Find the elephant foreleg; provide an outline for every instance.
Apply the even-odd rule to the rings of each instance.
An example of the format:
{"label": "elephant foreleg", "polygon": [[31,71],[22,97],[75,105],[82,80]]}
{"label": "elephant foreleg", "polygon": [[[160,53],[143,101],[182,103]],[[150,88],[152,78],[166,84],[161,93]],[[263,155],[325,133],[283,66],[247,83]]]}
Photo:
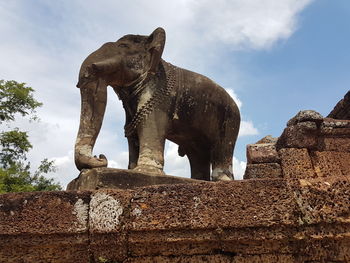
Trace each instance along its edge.
{"label": "elephant foreleg", "polygon": [[160,174],[164,174],[163,170],[164,162],[164,152],[165,136],[167,128],[169,121],[168,117],[166,113],[159,110],[154,110],[141,125],[139,125],[137,133],[139,138],[139,156],[135,170],[143,172],[148,172]]}

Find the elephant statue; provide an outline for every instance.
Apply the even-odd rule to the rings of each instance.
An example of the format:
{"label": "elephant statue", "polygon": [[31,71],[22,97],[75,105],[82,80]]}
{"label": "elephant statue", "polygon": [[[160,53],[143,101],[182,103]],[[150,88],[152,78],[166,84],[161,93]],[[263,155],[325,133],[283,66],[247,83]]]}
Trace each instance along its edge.
{"label": "elephant statue", "polygon": [[107,86],[111,86],[122,102],[126,116],[126,122],[124,129],[128,142],[129,152],[129,160],[128,169],[155,174],[163,174],[165,140],[167,139],[179,145],[178,152],[180,156],[188,155],[192,178],[206,180],[233,180],[232,161],[234,148],[240,125],[240,115],[238,107],[228,93],[220,86],[205,76],[175,66],[161,59],[165,43],[165,30],[157,27],[150,36],[136,35],[125,35],[117,41],[105,43],[98,49],[87,57],[82,64],[79,75],[78,87],[81,93],[81,110],[80,125],[75,146],[75,166],[80,170],[107,166],[107,159],[103,154],[98,157],[92,155],[94,145],[102,124],[107,100]]}

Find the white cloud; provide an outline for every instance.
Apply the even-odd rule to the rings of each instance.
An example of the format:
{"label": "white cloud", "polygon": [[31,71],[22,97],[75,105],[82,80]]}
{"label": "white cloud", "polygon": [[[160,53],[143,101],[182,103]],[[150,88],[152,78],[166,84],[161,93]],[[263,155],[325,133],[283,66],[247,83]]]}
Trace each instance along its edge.
{"label": "white cloud", "polygon": [[63,167],[67,166],[68,163],[70,166],[73,161],[73,151],[68,151],[70,152],[66,155],[61,157],[54,157],[49,160],[53,160],[55,162],[55,166],[60,167],[60,168]]}
{"label": "white cloud", "polygon": [[259,133],[257,129],[257,127],[256,129],[251,121],[243,121],[245,120],[241,121],[241,124],[239,133],[239,137],[243,136],[258,135]]}
{"label": "white cloud", "polygon": [[57,181],[59,181],[62,186],[63,189],[65,189],[67,184],[79,175],[79,171],[75,168],[74,161],[73,152],[71,149],[66,155],[58,157],[53,157],[48,160],[53,161],[57,171],[53,173],[48,174],[48,177],[53,178]]}
{"label": "white cloud", "polygon": [[182,157],[178,155],[178,145],[167,140],[165,150],[164,156],[165,162],[164,170],[166,174],[177,176],[190,178],[190,165],[187,156]]}
{"label": "white cloud", "polygon": [[108,160],[108,167],[116,168],[121,169],[121,168],[126,169],[128,165],[129,157],[129,153],[125,151],[121,151],[117,156],[115,156],[116,158],[112,160]]}
{"label": "white cloud", "polygon": [[243,178],[244,173],[246,168],[246,162],[238,160],[237,158],[233,157],[233,168],[234,176],[235,180],[242,180]]}
{"label": "white cloud", "polygon": [[193,2],[193,6],[195,18],[201,21],[196,27],[200,30],[202,37],[209,41],[221,42],[231,45],[233,49],[242,48],[247,48],[262,49],[271,47],[276,41],[286,39],[294,32],[297,26],[297,15],[313,0],[282,0],[278,1],[272,0],[219,0],[215,1],[206,0]]}

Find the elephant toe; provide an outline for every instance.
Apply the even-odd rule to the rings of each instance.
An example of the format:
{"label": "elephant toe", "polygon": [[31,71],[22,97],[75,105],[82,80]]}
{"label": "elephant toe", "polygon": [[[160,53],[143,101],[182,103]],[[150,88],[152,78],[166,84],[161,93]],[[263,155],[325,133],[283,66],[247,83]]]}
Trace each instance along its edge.
{"label": "elephant toe", "polygon": [[226,170],[222,170],[217,168],[213,170],[212,175],[212,180],[215,181],[232,181],[233,179],[233,175],[230,171]]}
{"label": "elephant toe", "polygon": [[108,163],[107,159],[104,155],[100,155],[99,158],[95,157],[82,156],[75,161],[76,163],[76,165],[79,170],[86,169],[99,168],[103,167],[107,167]]}
{"label": "elephant toe", "polygon": [[142,166],[138,165],[139,166],[136,166],[133,170],[137,172],[152,174],[159,175],[165,175],[164,171],[163,170],[156,167],[143,165]]}

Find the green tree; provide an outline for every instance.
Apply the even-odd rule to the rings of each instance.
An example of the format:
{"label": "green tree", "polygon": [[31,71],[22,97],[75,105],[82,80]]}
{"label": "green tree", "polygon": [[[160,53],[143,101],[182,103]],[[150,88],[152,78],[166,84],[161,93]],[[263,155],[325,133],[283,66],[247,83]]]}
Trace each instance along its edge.
{"label": "green tree", "polygon": [[[30,164],[27,160],[27,153],[33,147],[28,138],[28,134],[16,128],[4,131],[5,126],[3,126],[0,136],[0,193],[27,191],[38,191],[61,190],[61,186],[52,179],[45,178],[44,174],[55,171],[54,161],[43,160],[35,172],[31,173]],[[0,80],[0,124],[9,126],[9,124],[14,122],[19,117],[29,117],[30,120],[38,120],[35,110],[43,104],[39,102],[33,97],[34,90],[30,87],[26,87],[25,83],[19,83],[15,81],[8,81]]]}

